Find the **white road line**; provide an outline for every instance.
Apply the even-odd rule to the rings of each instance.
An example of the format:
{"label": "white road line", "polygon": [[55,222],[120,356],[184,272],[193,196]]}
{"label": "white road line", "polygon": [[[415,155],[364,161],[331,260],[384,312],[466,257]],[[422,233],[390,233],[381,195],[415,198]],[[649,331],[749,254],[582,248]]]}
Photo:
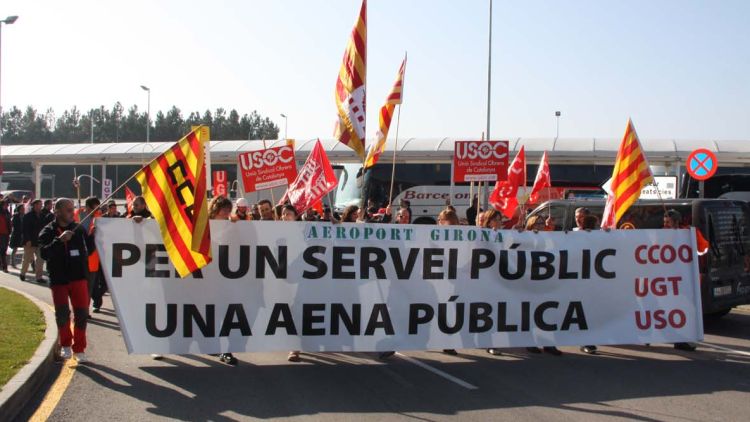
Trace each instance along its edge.
{"label": "white road line", "polygon": [[419,360],[405,355],[397,351],[396,355],[405,360],[426,370],[431,372],[452,382],[457,384],[462,387],[471,390],[477,390],[478,387],[460,379],[441,370],[427,364]]}
{"label": "white road line", "polygon": [[745,356],[750,356],[750,352],[741,351],[712,344],[703,342],[699,342],[701,345],[718,350],[725,351],[725,352],[737,354]]}

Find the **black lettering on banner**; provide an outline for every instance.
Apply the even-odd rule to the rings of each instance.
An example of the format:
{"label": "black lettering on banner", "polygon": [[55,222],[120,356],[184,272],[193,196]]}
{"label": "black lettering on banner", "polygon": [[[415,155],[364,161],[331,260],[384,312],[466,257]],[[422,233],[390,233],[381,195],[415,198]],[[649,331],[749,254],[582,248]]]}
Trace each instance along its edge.
{"label": "black lettering on banner", "polygon": [[535,310],[534,315],[535,325],[544,331],[553,331],[557,330],[557,324],[548,324],[544,319],[544,312],[548,309],[557,309],[559,305],[559,302],[553,301],[542,302]]}
{"label": "black lettering on banner", "polygon": [[537,251],[531,251],[531,280],[546,280],[552,278],[555,272],[555,269],[553,265],[555,255],[549,252]]}
{"label": "black lettering on banner", "polygon": [[387,259],[387,255],[383,249],[372,247],[362,247],[360,250],[360,279],[370,279],[370,271],[372,268],[375,272],[376,279],[386,279],[386,273],[383,265]]}
{"label": "black lettering on banner", "polygon": [[177,304],[167,304],[167,318],[165,329],[159,329],[156,325],[156,303],[147,303],[145,310],[145,320],[147,332],[153,337],[162,338],[169,337],[176,331],[177,323]]}
{"label": "black lettering on banner", "polygon": [[[449,249],[448,270],[448,279],[454,280],[457,279],[457,268],[458,250],[454,248]],[[461,231],[457,233],[462,233]]]}
{"label": "black lettering on banner", "polygon": [[434,268],[442,269],[442,260],[438,259],[432,259],[435,257],[442,257],[444,253],[444,249],[434,248],[425,248],[423,251],[424,256],[423,261],[423,273],[422,275],[424,280],[436,280],[443,279],[444,275],[443,271],[433,271]]}
{"label": "black lettering on banner", "polygon": [[302,323],[302,336],[320,336],[325,335],[325,329],[321,327],[315,329],[314,324],[319,324],[324,322],[325,316],[319,312],[325,312],[326,305],[322,303],[317,304],[303,304]]}
{"label": "black lettering on banner", "polygon": [[470,303],[469,316],[469,333],[479,333],[486,332],[492,329],[492,321],[491,317],[492,307],[489,303],[478,302]]}
{"label": "black lettering on banner", "polygon": [[588,249],[584,249],[582,256],[582,266],[581,279],[590,279],[591,271],[591,251]]}
{"label": "black lettering on banner", "polygon": [[168,256],[157,256],[156,252],[166,252],[166,247],[162,244],[146,244],[145,261],[146,268],[145,269],[145,277],[164,278],[170,278],[170,272],[168,269],[164,270],[157,270],[155,265],[166,265],[170,262]]}
{"label": "black lettering on banner", "polygon": [[530,303],[528,302],[522,302],[522,315],[521,330],[524,331],[530,331]]}
{"label": "black lettering on banner", "polygon": [[284,328],[287,335],[297,335],[297,332],[289,305],[285,303],[276,303],[272,311],[265,335],[275,335],[277,328]]}
{"label": "black lettering on banner", "polygon": [[494,253],[490,250],[486,249],[472,249],[471,266],[471,270],[470,279],[478,279],[480,270],[491,267],[495,262],[495,257]]}
{"label": "black lettering on banner", "polygon": [[568,260],[569,256],[567,250],[560,250],[559,253],[560,257],[559,272],[559,279],[578,279],[578,273],[574,271],[568,271],[568,264],[569,264]]}
{"label": "black lettering on banner", "polygon": [[[124,266],[128,266],[136,264],[140,258],[140,250],[136,245],[128,243],[113,243],[112,248],[113,248],[112,267],[112,277],[122,277],[122,270]],[[129,253],[127,259],[123,256],[125,252]]]}
{"label": "black lettering on banner", "polygon": [[604,279],[613,279],[616,277],[616,273],[613,271],[607,271],[604,267],[603,263],[605,258],[609,256],[616,257],[616,249],[605,249],[600,251],[596,256],[594,268],[598,276]]}
{"label": "black lettering on banner", "polygon": [[583,307],[582,302],[578,301],[572,301],[569,305],[561,327],[561,331],[569,331],[571,324],[577,324],[580,330],[587,330],[588,328],[586,319]]}
{"label": "black lettering on banner", "polygon": [[351,314],[348,314],[345,306],[340,303],[333,303],[331,306],[331,325],[330,330],[332,335],[338,335],[340,331],[339,324],[341,321],[345,327],[348,334],[351,335],[361,335],[361,304],[352,304],[352,310]]}
{"label": "black lettering on banner", "polygon": [[185,304],[183,307],[183,337],[188,338],[193,337],[193,323],[194,321],[201,333],[205,337],[215,337],[215,305],[211,304],[206,304],[205,309],[205,320],[195,304]]}
{"label": "black lettering on banner", "polygon": [[325,254],[327,248],[323,246],[312,246],[305,249],[303,253],[303,259],[305,263],[314,267],[316,271],[311,271],[305,270],[302,275],[304,279],[319,279],[324,277],[328,270],[327,265],[325,261],[315,256],[317,254]]}
{"label": "black lettering on banner", "polygon": [[256,278],[261,279],[266,278],[266,266],[268,266],[276,279],[287,279],[287,246],[283,245],[278,245],[277,253],[278,258],[275,257],[268,246],[257,246],[256,251]]}
{"label": "black lettering on banner", "polygon": [[334,247],[333,252],[332,267],[333,265],[332,278],[337,279],[355,279],[356,275],[354,271],[344,271],[342,267],[354,267],[354,258],[345,257],[344,255],[352,255],[356,252],[354,247]]}
{"label": "black lettering on banner", "polygon": [[400,254],[400,248],[389,248],[391,258],[396,275],[399,280],[404,280],[409,279],[415,265],[420,250],[415,248],[410,248],[406,263],[404,263]]}
{"label": "black lettering on banner", "polygon": [[422,324],[426,324],[432,320],[434,316],[434,311],[433,307],[425,303],[411,303],[409,311],[409,334],[414,335],[418,333],[418,326]]}
{"label": "black lettering on banner", "polygon": [[244,277],[248,273],[250,262],[250,245],[239,245],[239,262],[238,267],[235,271],[229,268],[229,245],[219,245],[219,270],[222,276],[229,279],[236,279]]}
{"label": "black lettering on banner", "polygon": [[388,309],[385,303],[374,304],[364,335],[369,336],[373,335],[376,329],[383,329],[386,335],[394,335],[394,330]]}
{"label": "black lettering on banner", "polygon": [[221,328],[219,336],[222,337],[226,337],[235,329],[239,329],[242,336],[251,336],[252,332],[245,312],[242,304],[229,304]]}
{"label": "black lettering on banner", "polygon": [[[463,328],[464,320],[464,308],[465,304],[461,302],[456,303],[458,296],[452,296],[447,303],[440,303],[438,306],[438,327],[441,332],[448,334],[454,334],[458,332]],[[453,326],[449,326],[447,321],[448,317],[447,315],[448,311],[448,303],[455,303],[455,320]]]}
{"label": "black lettering on banner", "polygon": [[509,268],[510,268],[508,255],[509,251],[503,249],[500,253],[499,271],[502,278],[508,280],[518,280],[524,276],[526,264],[526,256],[525,251],[520,251],[518,250],[514,251],[516,255],[516,260],[515,273],[510,273]]}
{"label": "black lettering on banner", "polygon": [[497,332],[513,332],[518,331],[518,325],[514,324],[508,324],[507,321],[508,312],[507,309],[507,302],[498,302],[498,308],[497,315],[498,323]]}

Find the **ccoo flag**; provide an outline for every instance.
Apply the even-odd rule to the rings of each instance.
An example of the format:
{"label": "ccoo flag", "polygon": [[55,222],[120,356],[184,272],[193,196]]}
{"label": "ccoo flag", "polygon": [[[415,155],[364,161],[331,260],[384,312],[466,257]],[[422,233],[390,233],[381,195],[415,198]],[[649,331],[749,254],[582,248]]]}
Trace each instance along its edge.
{"label": "ccoo flag", "polygon": [[206,192],[206,175],[204,142],[208,141],[208,135],[202,135],[203,126],[198,126],[192,131],[138,172],[135,177],[140,183],[143,196],[149,209],[158,223],[167,253],[179,275],[183,277],[207,265],[211,260],[210,233]]}
{"label": "ccoo flag", "polygon": [[525,146],[522,146],[508,169],[508,176],[506,181],[497,181],[494,189],[489,198],[489,204],[508,218],[512,218],[516,211],[518,204],[518,191],[521,186],[526,186],[526,173],[525,169],[526,165],[525,150]]}
{"label": "ccoo flag", "polygon": [[334,135],[339,141],[355,151],[358,156],[364,160],[365,156],[366,98],[365,88],[366,84],[366,50],[367,40],[366,13],[366,0],[363,0],[358,18],[353,29],[344,54],[342,63],[335,87],[335,97],[338,113],[338,119]]}
{"label": "ccoo flag", "polygon": [[[539,203],[545,189],[549,190],[552,187],[547,150],[543,154],[538,170],[529,199],[529,203],[534,204]],[[549,199],[549,192],[547,192],[547,199]]]}
{"label": "ccoo flag", "polygon": [[602,221],[602,228],[614,228],[628,209],[640,196],[641,190],[653,182],[653,175],[632,122],[629,118],[625,133],[618,151],[608,193],[608,197]]}
{"label": "ccoo flag", "polygon": [[381,107],[379,115],[379,129],[377,133],[377,138],[376,143],[370,145],[364,167],[367,168],[374,166],[377,162],[380,156],[384,150],[395,106],[402,103],[403,84],[405,71],[406,57],[404,59],[401,65],[395,82],[391,91],[386,100],[385,104]]}

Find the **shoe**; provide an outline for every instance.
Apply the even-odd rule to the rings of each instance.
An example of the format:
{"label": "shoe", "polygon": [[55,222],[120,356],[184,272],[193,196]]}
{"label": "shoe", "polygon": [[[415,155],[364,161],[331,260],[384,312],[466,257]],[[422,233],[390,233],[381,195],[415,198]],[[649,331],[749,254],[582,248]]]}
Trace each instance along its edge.
{"label": "shoe", "polygon": [[72,356],[72,352],[71,347],[61,347],[60,353],[60,357],[65,360],[67,360],[71,358]]}
{"label": "shoe", "polygon": [[395,355],[395,351],[387,351],[379,354],[379,359],[386,359],[391,357]]}
{"label": "shoe", "polygon": [[21,281],[25,281],[25,274],[19,274],[19,278]]}
{"label": "shoe", "polygon": [[43,278],[37,278],[36,281],[36,283],[41,284],[46,284],[46,280]]}
{"label": "shoe", "polygon": [[100,308],[95,307],[92,312],[95,313],[101,313],[101,312]]}
{"label": "shoe", "polygon": [[90,361],[89,360],[84,352],[79,352],[81,353],[75,353],[74,356],[75,360],[79,363],[87,363]]}
{"label": "shoe", "polygon": [[698,347],[694,344],[685,342],[681,342],[679,343],[675,343],[674,345],[674,349],[684,351],[691,351],[689,352],[695,351]]}
{"label": "shoe", "polygon": [[229,365],[235,365],[239,362],[238,361],[231,353],[224,353],[219,356],[221,362],[225,363]]}
{"label": "shoe", "polygon": [[458,352],[454,349],[443,349],[442,353],[449,355],[454,356],[458,355]]}
{"label": "shoe", "polygon": [[499,356],[502,354],[500,350],[500,349],[493,348],[489,348],[485,350],[488,351],[486,352],[494,356]]}
{"label": "shoe", "polygon": [[290,362],[300,362],[301,360],[300,355],[299,357],[299,352],[290,352],[287,359]]}
{"label": "shoe", "polygon": [[151,354],[151,358],[158,361],[163,359],[164,357],[163,355],[159,354]]}
{"label": "shoe", "polygon": [[546,353],[550,354],[554,356],[560,356],[564,353],[555,347],[544,347],[543,349],[544,353]]}
{"label": "shoe", "polygon": [[526,348],[527,352],[535,354],[541,354],[542,352],[542,350],[540,348],[536,347],[528,347]]}
{"label": "shoe", "polygon": [[8,273],[9,272],[7,267],[3,267],[2,271],[5,273]]}
{"label": "shoe", "polygon": [[592,354],[590,355],[596,354],[597,350],[597,347],[592,345],[588,345],[590,346],[582,346],[580,349],[580,351],[587,354]]}

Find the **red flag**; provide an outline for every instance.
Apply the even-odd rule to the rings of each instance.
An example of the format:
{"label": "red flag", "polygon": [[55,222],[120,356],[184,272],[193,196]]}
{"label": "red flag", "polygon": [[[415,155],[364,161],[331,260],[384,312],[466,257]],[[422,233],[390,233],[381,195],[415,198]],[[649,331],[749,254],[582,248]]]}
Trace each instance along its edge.
{"label": "red flag", "polygon": [[132,205],[136,196],[126,185],[125,189],[126,207],[127,212],[128,216],[131,213],[132,209]]}
{"label": "red flag", "polygon": [[549,168],[549,163],[546,150],[542,157],[530,196],[529,202],[536,205],[540,200],[540,194],[546,189],[551,188],[552,184]]}
{"label": "red flag", "polygon": [[318,140],[303,166],[300,169],[295,180],[289,186],[281,201],[282,203],[288,200],[295,208],[299,215],[319,201],[327,194],[336,187],[338,182],[332,167],[324,150],[319,140]]}
{"label": "red flag", "polygon": [[522,146],[508,169],[508,177],[506,181],[497,181],[494,189],[489,198],[490,204],[508,218],[512,218],[518,205],[518,200],[517,196],[519,187],[526,185],[526,174],[525,169],[526,165],[525,152],[525,148]]}

